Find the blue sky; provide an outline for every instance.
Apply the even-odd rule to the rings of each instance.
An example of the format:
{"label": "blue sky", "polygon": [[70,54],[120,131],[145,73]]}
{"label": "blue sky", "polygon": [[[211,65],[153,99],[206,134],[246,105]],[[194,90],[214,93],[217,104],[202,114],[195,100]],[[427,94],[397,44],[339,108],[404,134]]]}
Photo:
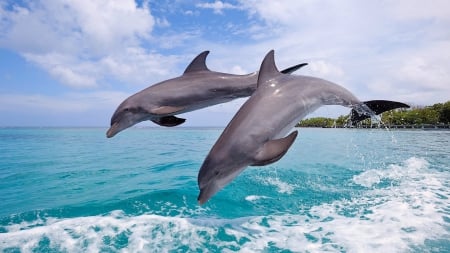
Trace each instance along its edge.
{"label": "blue sky", "polygon": [[[450,2],[445,0],[427,2],[415,0],[379,1],[272,0],[198,1],[66,0],[7,1],[0,1],[0,122],[0,126],[108,126],[110,118],[119,103],[128,96],[162,80],[179,76],[192,58],[202,51],[211,50],[207,63],[211,70],[241,74],[258,70],[263,57],[271,49],[275,49],[276,62],[280,69],[303,62],[310,64],[297,73],[319,77],[338,83],[351,91],[362,100],[389,99],[420,105],[427,105],[450,100]],[[186,126],[225,126],[244,100],[239,100],[182,115],[187,119]],[[347,113],[348,109],[331,106],[320,109],[312,116],[336,116]],[[150,122],[144,122],[143,126],[155,126]]]}

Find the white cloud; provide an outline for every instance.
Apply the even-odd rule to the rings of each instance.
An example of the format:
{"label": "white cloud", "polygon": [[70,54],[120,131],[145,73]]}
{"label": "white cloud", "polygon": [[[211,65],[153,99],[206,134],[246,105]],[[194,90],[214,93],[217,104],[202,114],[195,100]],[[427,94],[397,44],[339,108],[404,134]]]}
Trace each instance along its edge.
{"label": "white cloud", "polygon": [[110,73],[123,82],[129,82],[148,85],[157,81],[161,81],[161,78],[168,76],[175,75],[175,66],[179,59],[173,56],[163,56],[160,54],[147,52],[145,49],[138,47],[123,48],[123,53],[106,57],[105,57],[99,61],[99,65],[103,68],[105,73]]}
{"label": "white cloud", "polygon": [[41,111],[47,113],[68,113],[66,114],[85,112],[92,110],[94,111],[109,110],[113,112],[120,102],[121,102],[130,95],[122,92],[108,91],[103,92],[77,93],[67,93],[56,97],[39,94],[0,94],[0,111],[6,112],[10,110],[10,108],[15,108],[15,112],[25,113],[35,111]]}
{"label": "white cloud", "polygon": [[387,11],[391,12],[392,17],[396,19],[405,21],[423,19],[427,19],[450,20],[450,2],[446,0],[434,0],[431,4],[418,0],[401,0],[399,1],[391,1],[388,3],[392,6]]}
{"label": "white cloud", "polygon": [[119,42],[123,40],[133,40],[137,37],[148,37],[155,22],[146,4],[139,8],[134,1],[113,0],[93,1],[86,0],[82,1],[78,0],[72,0],[67,3],[74,10],[77,22],[83,33],[92,38],[92,41],[97,41],[103,44],[110,42],[108,41]]}
{"label": "white cloud", "polygon": [[55,50],[61,52],[74,53],[86,51],[94,55],[102,55],[120,47],[125,43],[137,44],[139,38],[145,38],[149,36],[155,22],[149,11],[145,6],[138,8],[133,0],[122,1],[118,0],[109,1],[69,0],[64,1],[48,0],[30,2],[27,6],[14,5],[10,11],[3,9],[4,19],[8,21],[9,26],[5,27],[4,44],[20,52],[33,53]]}
{"label": "white cloud", "polygon": [[[156,36],[152,38],[152,43],[157,44],[159,48],[166,49],[172,49],[178,47],[182,47],[186,45],[187,43],[196,44],[189,41],[201,36],[201,31],[199,30],[189,30],[187,31],[177,32],[175,33],[170,31],[162,35]],[[205,49],[200,49],[203,50]]]}
{"label": "white cloud", "polygon": [[87,92],[65,93],[57,96],[53,96],[38,94],[0,94],[0,111],[2,114],[2,126],[98,126],[108,126],[112,115],[119,103],[131,94],[113,91],[104,91],[102,92]]}
{"label": "white cloud", "polygon": [[92,88],[97,86],[96,76],[100,75],[97,66],[92,62],[84,62],[80,61],[74,56],[69,54],[51,53],[42,54],[34,53],[23,53],[24,57],[28,60],[37,64],[49,72],[53,77],[74,88]]}
{"label": "white cloud", "polygon": [[390,57],[379,71],[383,73],[372,77],[368,84],[369,91],[382,96],[397,96],[406,99],[405,101],[418,105],[428,105],[433,103],[449,101],[450,97],[450,42],[430,42],[425,45],[418,48],[397,52],[392,52]]}
{"label": "white cloud", "polygon": [[166,18],[156,18],[156,25],[158,25],[160,27],[166,27],[164,28],[170,27],[171,24],[170,23]]}
{"label": "white cloud", "polygon": [[319,60],[317,61],[312,61],[309,65],[312,71],[317,73],[320,76],[329,76],[342,77],[344,74],[343,70],[338,66],[334,65],[323,60]]}
{"label": "white cloud", "polygon": [[[80,0],[42,0],[34,2],[30,2],[25,6],[14,4],[8,10],[4,4],[0,10],[2,15],[0,45],[14,50],[23,55],[26,59],[39,65],[63,83],[73,87],[81,88],[98,86],[100,80],[107,76],[115,76],[117,72],[104,72],[109,68],[101,64],[109,59],[118,62],[126,60],[128,68],[135,68],[132,72],[140,71],[150,62],[156,63],[156,59],[150,57],[144,62],[140,56],[154,56],[158,54],[146,52],[132,55],[139,58],[127,57],[128,50],[123,48],[136,48],[140,51],[146,51],[141,46],[142,41],[150,39],[155,21],[148,8],[146,2],[139,8],[133,0],[104,0],[100,1]],[[148,75],[159,75],[167,73],[146,69]],[[167,20],[160,20],[159,25],[169,25]]]}
{"label": "white cloud", "polygon": [[50,69],[50,73],[58,79],[65,83],[67,83],[77,88],[79,88],[90,87],[95,86],[95,79],[91,77],[76,73],[71,69],[66,67],[61,66],[57,66]]}
{"label": "white cloud", "polygon": [[228,9],[238,9],[239,7],[235,5],[228,3],[220,1],[216,1],[213,3],[200,3],[196,5],[198,8],[211,9],[212,9],[215,14],[223,14],[223,10]]}
{"label": "white cloud", "polygon": [[401,100],[418,101],[423,104],[430,104],[450,100],[450,54],[450,29],[450,1],[437,1],[432,4],[421,1],[384,1],[380,2],[354,1],[299,1],[241,0],[240,5],[247,10],[250,16],[261,20],[248,30],[256,41],[252,45],[253,50],[276,48],[277,65],[289,65],[298,63],[299,59],[304,59],[311,64],[299,72],[312,74],[339,83],[363,99],[381,99],[385,98]]}
{"label": "white cloud", "polygon": [[[233,65],[230,71],[230,73],[240,75],[248,74],[249,72],[247,71],[242,67],[238,65],[234,65],[234,67]],[[253,70],[252,72],[254,72]]]}
{"label": "white cloud", "polygon": [[[444,66],[439,65],[433,62],[429,62],[430,59],[424,58],[417,56],[413,56],[415,57],[408,58],[404,63],[399,69],[397,79],[404,82],[409,82],[413,87],[417,88],[421,88],[425,90],[433,90],[440,89],[441,87],[445,87],[449,79],[450,81],[450,73],[447,72]],[[450,87],[446,87],[449,89],[446,89],[450,91]]]}

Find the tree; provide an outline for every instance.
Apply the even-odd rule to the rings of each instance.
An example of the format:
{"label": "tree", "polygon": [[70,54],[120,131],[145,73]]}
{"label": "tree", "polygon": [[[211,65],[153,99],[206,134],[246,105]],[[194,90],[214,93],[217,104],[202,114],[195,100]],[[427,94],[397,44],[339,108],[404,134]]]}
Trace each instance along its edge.
{"label": "tree", "polygon": [[330,118],[320,117],[315,117],[317,118],[313,118],[305,119],[299,122],[296,126],[299,127],[332,127],[334,124],[335,120]]}
{"label": "tree", "polygon": [[447,124],[450,124],[450,101],[447,101],[447,102],[443,104],[440,113],[439,118],[439,122]]}
{"label": "tree", "polygon": [[[445,103],[438,103],[431,106],[420,107],[416,107],[409,109],[402,108],[386,112],[381,115],[381,121],[387,125],[408,125],[421,126],[425,124],[435,125],[442,124],[450,124],[450,100]],[[305,119],[298,123],[297,126],[306,127],[344,127],[347,123],[350,115],[342,115],[335,119],[321,117]],[[369,118],[359,123],[359,125],[370,125],[373,123]]]}

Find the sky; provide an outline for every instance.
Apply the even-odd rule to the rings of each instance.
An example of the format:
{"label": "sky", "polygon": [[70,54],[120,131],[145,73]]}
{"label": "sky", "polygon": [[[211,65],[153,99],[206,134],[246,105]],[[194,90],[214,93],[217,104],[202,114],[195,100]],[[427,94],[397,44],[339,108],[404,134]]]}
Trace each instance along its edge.
{"label": "sky", "polygon": [[[295,74],[315,76],[340,84],[362,100],[385,99],[400,101],[415,105],[428,105],[450,101],[450,0],[392,0],[367,1],[351,0],[279,0],[236,0],[232,1],[180,0],[137,1],[129,0],[0,0],[0,126],[109,126],[111,115],[125,98],[155,83],[179,76],[194,57],[204,50],[210,50],[206,65],[212,70],[236,74],[243,74],[257,71],[265,54],[271,49],[275,49],[275,60],[279,70],[303,62],[310,63]],[[185,126],[225,126],[246,99],[241,99],[179,116],[187,119]],[[310,116],[334,117],[348,113],[349,109],[326,105]],[[144,122],[139,126],[157,126],[151,122]]]}

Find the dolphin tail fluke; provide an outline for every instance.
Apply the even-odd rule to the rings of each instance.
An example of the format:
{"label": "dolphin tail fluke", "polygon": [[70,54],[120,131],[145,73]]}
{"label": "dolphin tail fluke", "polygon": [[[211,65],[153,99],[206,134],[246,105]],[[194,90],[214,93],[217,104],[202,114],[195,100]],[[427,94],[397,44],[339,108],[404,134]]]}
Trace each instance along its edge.
{"label": "dolphin tail fluke", "polygon": [[[377,115],[387,111],[399,108],[409,108],[410,106],[406,104],[400,102],[384,100],[370,100],[372,101],[368,101],[362,102]],[[371,115],[364,113],[358,112],[357,110],[353,109],[352,109],[351,113],[351,117],[350,119],[352,123],[355,123],[371,117]]]}
{"label": "dolphin tail fluke", "polygon": [[260,152],[256,155],[255,160],[252,166],[262,166],[270,164],[277,161],[283,157],[286,153],[292,144],[295,140],[298,134],[298,131],[295,131],[283,138],[269,141],[265,143]]}
{"label": "dolphin tail fluke", "polygon": [[281,71],[280,72],[284,74],[290,74],[307,65],[309,64],[307,63],[300,63],[302,64],[298,64],[285,69]]}

